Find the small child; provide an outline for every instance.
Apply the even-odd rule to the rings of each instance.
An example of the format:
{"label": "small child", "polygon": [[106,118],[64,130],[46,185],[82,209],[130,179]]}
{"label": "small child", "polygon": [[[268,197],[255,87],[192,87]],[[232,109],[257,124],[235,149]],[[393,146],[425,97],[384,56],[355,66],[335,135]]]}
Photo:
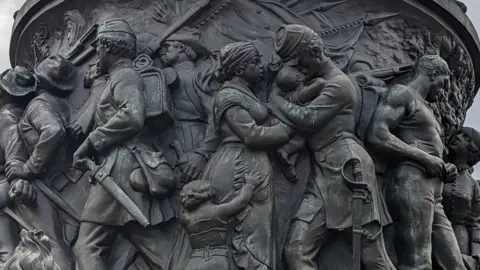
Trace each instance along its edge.
{"label": "small child", "polygon": [[14,252],[4,265],[2,269],[7,270],[60,270],[59,266],[55,262],[51,253],[51,242],[44,232],[36,230],[33,231],[21,230],[21,240]]}
{"label": "small child", "polygon": [[193,181],[184,186],[180,194],[183,211],[180,216],[180,221],[188,233],[193,250],[186,268],[188,270],[230,269],[229,250],[228,246],[227,231],[229,220],[247,208],[254,194],[255,188],[262,184],[265,178],[258,172],[251,172],[245,175],[245,183],[238,193],[230,202],[221,204],[214,204],[215,191],[208,181],[200,180]]}
{"label": "small child", "polygon": [[[316,98],[326,85],[326,81],[320,78],[315,79],[307,84],[307,77],[298,70],[290,66],[284,66],[278,73],[276,79],[277,85],[282,91],[286,92],[285,98],[292,103],[299,105],[304,105]],[[286,178],[290,181],[296,183],[298,180],[295,170],[295,164],[299,156],[299,152],[303,150],[305,146],[305,139],[297,133],[289,142],[277,150],[277,155],[282,166],[282,170]]]}

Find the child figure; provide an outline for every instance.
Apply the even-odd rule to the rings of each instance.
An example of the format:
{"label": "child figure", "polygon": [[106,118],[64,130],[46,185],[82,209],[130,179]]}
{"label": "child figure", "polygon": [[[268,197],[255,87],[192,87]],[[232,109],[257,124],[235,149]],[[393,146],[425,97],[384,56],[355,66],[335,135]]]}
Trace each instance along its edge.
{"label": "child figure", "polygon": [[180,195],[182,204],[184,209],[180,216],[180,221],[188,233],[193,250],[186,268],[188,270],[230,269],[229,253],[229,249],[227,245],[227,228],[230,220],[235,216],[247,208],[256,188],[261,184],[264,178],[257,172],[251,172],[245,175],[245,183],[234,198],[230,202],[221,204],[214,204],[215,191],[208,181],[200,180],[193,181],[183,187]]}
{"label": "child figure", "polygon": [[59,266],[55,262],[51,253],[51,242],[44,232],[36,230],[33,231],[21,230],[21,240],[19,244],[12,255],[5,264],[2,269],[7,270],[60,270]]}
{"label": "child figure", "polygon": [[[307,77],[296,68],[285,65],[278,73],[276,79],[277,85],[282,91],[286,92],[285,98],[292,103],[299,105],[305,105],[313,100],[318,96],[320,92],[325,86],[326,81],[320,78],[314,80],[307,83]],[[297,133],[289,142],[277,150],[277,156],[282,166],[281,168],[286,178],[293,183],[297,182],[298,180],[295,170],[295,165],[300,153],[305,147],[305,139]]]}

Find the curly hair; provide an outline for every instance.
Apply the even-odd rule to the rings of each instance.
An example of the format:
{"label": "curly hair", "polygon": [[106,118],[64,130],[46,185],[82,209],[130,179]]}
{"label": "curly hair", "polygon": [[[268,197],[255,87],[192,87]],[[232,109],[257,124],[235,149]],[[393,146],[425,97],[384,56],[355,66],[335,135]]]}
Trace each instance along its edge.
{"label": "curly hair", "polygon": [[43,231],[35,230],[31,231],[21,230],[21,240],[19,244],[12,255],[7,261],[2,269],[7,270],[60,270],[59,266],[55,262],[51,253],[51,244],[49,239]]}
{"label": "curly hair", "polygon": [[215,191],[209,182],[202,180],[196,180],[191,182],[184,186],[179,196],[182,198],[182,203],[184,207],[187,211],[191,211],[196,209],[199,205],[211,199],[215,198]]}
{"label": "curly hair", "polygon": [[129,39],[115,38],[103,36],[98,37],[99,44],[104,48],[105,48],[108,53],[122,57],[127,57],[133,60],[136,56],[137,52],[136,41]]}
{"label": "curly hair", "polygon": [[451,73],[450,69],[447,63],[441,56],[437,55],[425,55],[420,58],[417,62],[414,69],[414,76],[422,75],[431,76],[435,74],[442,75],[450,75]]}

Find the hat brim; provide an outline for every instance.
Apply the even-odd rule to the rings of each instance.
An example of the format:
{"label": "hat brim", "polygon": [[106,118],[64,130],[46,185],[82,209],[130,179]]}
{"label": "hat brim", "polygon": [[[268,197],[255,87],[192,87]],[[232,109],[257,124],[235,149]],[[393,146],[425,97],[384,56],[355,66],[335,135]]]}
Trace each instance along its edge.
{"label": "hat brim", "polygon": [[172,34],[172,35],[165,39],[165,41],[176,41],[184,43],[191,47],[199,57],[201,57],[208,56],[210,52],[209,51],[199,40],[191,40],[187,38],[184,38],[182,35],[178,34]]}
{"label": "hat brim", "polygon": [[36,88],[35,86],[27,87],[22,87],[14,84],[4,79],[4,76],[11,70],[7,70],[0,74],[0,88],[6,91],[9,95],[19,97],[25,96],[34,92],[35,92]]}
{"label": "hat brim", "polygon": [[76,71],[72,71],[75,73],[72,75],[72,79],[70,82],[66,83],[56,82],[44,74],[46,74],[43,69],[42,70],[39,65],[35,66],[34,71],[35,75],[40,78],[46,82],[52,87],[55,88],[50,90],[54,91],[57,90],[57,92],[64,93],[68,93],[72,92],[75,88],[74,78],[76,77]]}

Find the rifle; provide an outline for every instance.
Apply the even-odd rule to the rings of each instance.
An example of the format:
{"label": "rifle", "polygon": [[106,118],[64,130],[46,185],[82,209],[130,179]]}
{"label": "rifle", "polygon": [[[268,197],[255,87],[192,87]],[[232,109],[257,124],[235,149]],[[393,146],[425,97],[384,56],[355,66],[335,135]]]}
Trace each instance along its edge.
{"label": "rifle", "polygon": [[195,6],[193,6],[190,10],[177,20],[171,25],[157,38],[149,42],[147,47],[149,51],[148,54],[151,55],[157,51],[160,47],[162,42],[168,37],[183,26],[187,22],[195,16],[205,7],[210,4],[210,0],[198,0]]}

